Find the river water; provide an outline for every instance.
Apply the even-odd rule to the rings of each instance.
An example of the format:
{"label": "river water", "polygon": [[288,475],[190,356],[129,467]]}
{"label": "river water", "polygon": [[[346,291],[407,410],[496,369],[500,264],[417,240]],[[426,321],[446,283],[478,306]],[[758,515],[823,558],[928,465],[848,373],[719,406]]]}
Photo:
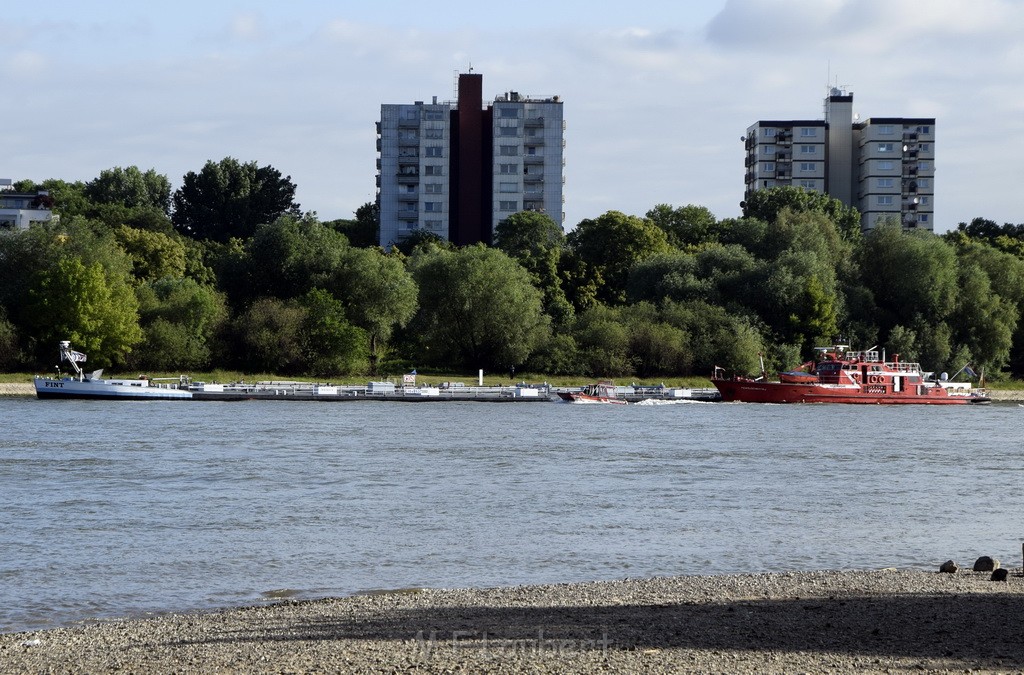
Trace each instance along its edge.
{"label": "river water", "polygon": [[996,556],[1007,566],[1020,565],[1024,504],[1024,409],[1015,404],[971,407],[714,404],[584,406],[561,403],[209,402],[42,401],[14,398],[0,401],[0,633],[64,625],[83,620],[256,604],[284,597],[309,598],[397,588],[509,585],[671,575],[895,567],[935,570],[947,558],[968,566],[980,555]]}

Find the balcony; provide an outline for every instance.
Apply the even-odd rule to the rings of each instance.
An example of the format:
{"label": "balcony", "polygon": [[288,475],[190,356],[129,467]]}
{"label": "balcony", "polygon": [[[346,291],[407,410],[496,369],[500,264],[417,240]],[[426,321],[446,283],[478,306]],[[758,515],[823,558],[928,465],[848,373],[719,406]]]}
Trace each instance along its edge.
{"label": "balcony", "polygon": [[524,119],[524,128],[544,128],[544,117],[529,117]]}

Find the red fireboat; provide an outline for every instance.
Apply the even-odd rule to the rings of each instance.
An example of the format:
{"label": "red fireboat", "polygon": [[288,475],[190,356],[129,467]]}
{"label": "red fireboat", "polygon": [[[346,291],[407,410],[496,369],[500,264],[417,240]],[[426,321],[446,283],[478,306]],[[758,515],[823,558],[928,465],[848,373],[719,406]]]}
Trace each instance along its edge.
{"label": "red fireboat", "polygon": [[[712,380],[725,402],[882,404],[984,404],[992,402],[983,389],[973,388],[969,382],[954,382],[943,374],[937,377],[932,372],[923,372],[918,363],[901,362],[896,354],[890,362],[874,348],[863,351],[850,351],[847,345],[840,344],[830,348],[818,348],[819,358],[791,371],[779,373],[779,381],[769,381],[762,369],[762,377],[725,376],[724,369],[716,367]],[[967,366],[961,372],[973,373]]]}

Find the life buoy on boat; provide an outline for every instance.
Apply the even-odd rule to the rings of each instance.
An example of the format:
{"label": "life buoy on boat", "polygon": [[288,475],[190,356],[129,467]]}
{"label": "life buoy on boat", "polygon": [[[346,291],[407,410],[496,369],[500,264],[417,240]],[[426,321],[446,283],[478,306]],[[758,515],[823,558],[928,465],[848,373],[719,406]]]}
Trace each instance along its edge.
{"label": "life buoy on boat", "polygon": [[882,379],[881,376],[875,375],[870,375],[868,379],[870,384],[877,384],[881,383]]}

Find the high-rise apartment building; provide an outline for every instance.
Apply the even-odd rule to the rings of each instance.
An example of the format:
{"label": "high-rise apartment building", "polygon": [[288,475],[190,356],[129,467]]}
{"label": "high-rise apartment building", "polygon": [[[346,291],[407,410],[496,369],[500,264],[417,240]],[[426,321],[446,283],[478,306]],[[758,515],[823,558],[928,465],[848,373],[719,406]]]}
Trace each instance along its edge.
{"label": "high-rise apartment building", "polygon": [[431,232],[458,245],[491,242],[498,222],[519,211],[539,211],[551,217],[559,226],[563,226],[563,108],[559,96],[535,98],[508,91],[485,106],[483,102],[481,74],[459,74],[457,101],[403,104],[382,104],[378,130],[377,195],[380,208],[380,244],[387,247],[419,231]]}
{"label": "high-rise apartment building", "polygon": [[935,118],[872,118],[861,122],[853,115],[853,94],[833,88],[825,100],[825,120],[763,120],[749,126],[743,139],[746,150],[745,199],[757,190],[779,186],[793,186],[825,193],[860,211],[862,230],[872,229],[882,221],[896,221],[906,228],[934,229]]}

